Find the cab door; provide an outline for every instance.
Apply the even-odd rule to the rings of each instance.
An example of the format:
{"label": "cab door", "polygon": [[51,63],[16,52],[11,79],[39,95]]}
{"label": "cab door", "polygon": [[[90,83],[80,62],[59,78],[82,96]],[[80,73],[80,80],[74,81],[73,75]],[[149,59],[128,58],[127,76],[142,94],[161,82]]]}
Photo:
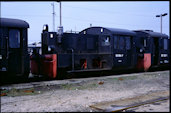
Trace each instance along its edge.
{"label": "cab door", "polygon": [[160,53],[159,55],[160,65],[170,64],[169,63],[169,55],[170,57],[169,52],[170,52],[169,49],[170,45],[169,47],[169,41],[170,43],[169,39],[165,38],[161,38],[160,44],[161,46],[160,47],[160,51],[159,49]]}
{"label": "cab door", "polygon": [[22,59],[21,44],[21,34],[19,29],[9,29],[8,45],[8,52],[7,50],[8,54],[7,52],[8,56],[8,64],[9,72],[17,74],[21,73],[21,65]]}
{"label": "cab door", "polygon": [[109,35],[101,35],[99,36],[98,53],[99,53],[98,56],[100,57],[100,61],[102,66],[100,67],[105,68],[111,68],[112,66],[112,61],[113,63],[112,58],[112,45],[111,36]]}
{"label": "cab door", "polygon": [[153,37],[153,65],[158,65],[159,63],[159,58],[160,50],[159,52],[160,48],[159,46],[160,42],[159,44],[160,41],[158,37]]}
{"label": "cab door", "polygon": [[0,28],[0,71],[2,71],[6,72],[8,69],[8,57],[7,53],[8,49],[8,29],[6,28]]}
{"label": "cab door", "polygon": [[117,68],[129,67],[133,65],[132,62],[132,58],[133,60],[132,55],[132,40],[131,36],[114,36],[114,43],[113,56],[114,54],[113,59],[114,59],[113,66]]}

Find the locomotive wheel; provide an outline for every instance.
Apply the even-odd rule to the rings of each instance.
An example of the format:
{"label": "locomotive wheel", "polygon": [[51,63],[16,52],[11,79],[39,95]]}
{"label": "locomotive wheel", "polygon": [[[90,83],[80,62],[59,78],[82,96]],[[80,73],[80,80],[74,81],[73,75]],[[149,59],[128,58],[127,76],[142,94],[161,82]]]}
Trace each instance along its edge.
{"label": "locomotive wheel", "polygon": [[20,78],[24,81],[28,81],[29,73],[27,73],[23,74],[24,75]]}
{"label": "locomotive wheel", "polygon": [[74,73],[71,73],[67,74],[67,79],[70,79],[74,77]]}

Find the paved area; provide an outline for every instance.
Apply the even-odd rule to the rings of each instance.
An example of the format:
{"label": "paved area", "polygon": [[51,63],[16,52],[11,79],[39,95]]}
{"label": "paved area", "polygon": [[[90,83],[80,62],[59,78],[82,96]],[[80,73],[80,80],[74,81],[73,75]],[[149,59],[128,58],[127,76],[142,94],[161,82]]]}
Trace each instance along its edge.
{"label": "paved area", "polygon": [[[160,71],[156,72],[150,72],[131,74],[126,74],[118,76],[95,77],[91,78],[72,79],[62,80],[45,81],[41,82],[36,82],[20,84],[6,85],[1,87],[1,112],[91,112],[94,111],[94,112],[98,111],[93,109],[89,106],[95,104],[102,102],[108,102],[118,100],[118,99],[129,98],[142,95],[147,94],[152,92],[169,91],[170,87],[170,71]],[[169,100],[158,103],[147,105],[131,109],[129,109],[136,112],[141,111],[157,111],[166,112],[170,111],[169,106]],[[129,112],[129,110],[125,110],[125,112]]]}

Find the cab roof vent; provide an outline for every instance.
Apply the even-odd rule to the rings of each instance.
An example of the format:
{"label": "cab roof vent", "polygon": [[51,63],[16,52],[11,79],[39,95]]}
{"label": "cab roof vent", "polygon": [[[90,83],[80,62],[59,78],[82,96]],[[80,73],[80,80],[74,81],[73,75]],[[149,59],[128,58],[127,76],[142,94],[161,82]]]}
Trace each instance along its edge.
{"label": "cab roof vent", "polygon": [[144,30],[146,31],[153,32],[153,30]]}

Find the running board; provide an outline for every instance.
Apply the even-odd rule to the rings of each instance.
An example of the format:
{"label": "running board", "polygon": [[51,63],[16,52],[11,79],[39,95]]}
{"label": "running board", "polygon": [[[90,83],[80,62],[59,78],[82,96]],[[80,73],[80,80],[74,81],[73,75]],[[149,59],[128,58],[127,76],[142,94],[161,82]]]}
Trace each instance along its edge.
{"label": "running board", "polygon": [[113,69],[111,68],[103,68],[101,69],[89,69],[79,70],[75,70],[67,71],[67,73],[71,73],[84,72],[89,72],[102,71],[107,71]]}

